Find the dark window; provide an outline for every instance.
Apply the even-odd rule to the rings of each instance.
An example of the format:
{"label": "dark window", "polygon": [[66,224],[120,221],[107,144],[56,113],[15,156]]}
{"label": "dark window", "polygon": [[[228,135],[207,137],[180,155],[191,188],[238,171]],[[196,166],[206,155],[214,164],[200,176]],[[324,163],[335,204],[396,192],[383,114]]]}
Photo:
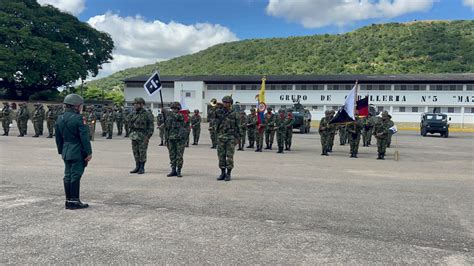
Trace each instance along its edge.
{"label": "dark window", "polygon": [[471,109],[471,113],[474,113],[474,108],[469,108]]}
{"label": "dark window", "polygon": [[341,107],[338,106],[332,106],[332,110],[337,110]]}
{"label": "dark window", "polygon": [[474,90],[474,85],[467,85],[467,88],[465,88],[469,91],[470,91]]}
{"label": "dark window", "polygon": [[455,108],[453,107],[448,107],[447,110],[448,113],[454,113]]}
{"label": "dark window", "polygon": [[418,113],[418,107],[412,107],[411,110],[412,113]]}
{"label": "dark window", "polygon": [[367,90],[373,90],[373,85],[367,85]]}
{"label": "dark window", "polygon": [[378,112],[383,112],[384,111],[384,107],[382,106],[378,106],[377,109]]}
{"label": "dark window", "polygon": [[405,107],[399,107],[399,112],[405,112]]}
{"label": "dark window", "polygon": [[191,92],[186,92],[185,95],[185,97],[189,98],[190,96],[191,98]]}

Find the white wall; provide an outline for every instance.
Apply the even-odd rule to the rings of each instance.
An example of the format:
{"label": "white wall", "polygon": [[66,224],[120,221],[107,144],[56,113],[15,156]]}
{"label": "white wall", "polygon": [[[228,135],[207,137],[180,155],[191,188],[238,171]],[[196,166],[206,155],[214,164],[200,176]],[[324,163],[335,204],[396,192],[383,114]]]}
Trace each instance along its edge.
{"label": "white wall", "polygon": [[[202,114],[205,107],[203,100],[204,82],[200,81],[175,81],[175,86],[174,101],[181,102],[181,99],[183,99],[185,104],[192,113],[194,109],[199,109]],[[190,94],[187,98],[186,94]]]}

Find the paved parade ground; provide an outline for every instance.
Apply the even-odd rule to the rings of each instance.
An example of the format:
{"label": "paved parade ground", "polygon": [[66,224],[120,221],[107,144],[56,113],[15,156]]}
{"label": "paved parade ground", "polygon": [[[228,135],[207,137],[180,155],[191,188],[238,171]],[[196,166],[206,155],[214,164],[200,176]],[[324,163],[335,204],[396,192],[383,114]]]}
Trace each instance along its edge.
{"label": "paved parade ground", "polygon": [[[14,127],[9,137],[0,137],[0,264],[58,264],[71,263],[94,264],[128,263],[193,264],[243,264],[400,263],[474,264],[474,133],[452,133],[447,139],[436,136],[421,137],[416,131],[397,132],[384,162],[377,159],[376,146],[360,148],[359,159],[349,158],[349,146],[339,146],[337,135],[334,151],[329,157],[322,157],[319,136],[314,130],[308,135],[294,134],[293,151],[282,155],[272,152],[236,151],[233,181],[217,182],[218,173],[216,150],[211,150],[207,125],[203,126],[200,146],[192,146],[185,151],[183,178],[165,177],[169,170],[167,149],[159,146],[157,130],[151,141],[145,175],[128,174],[134,165],[130,141],[122,137],[106,140],[97,134],[93,146],[93,158],[83,177],[81,199],[91,205],[88,209],[72,211],[64,209],[64,197],[62,179],[63,165],[52,139],[31,137],[32,126],[28,137],[18,138]],[[400,155],[399,161],[393,160],[396,149]]]}

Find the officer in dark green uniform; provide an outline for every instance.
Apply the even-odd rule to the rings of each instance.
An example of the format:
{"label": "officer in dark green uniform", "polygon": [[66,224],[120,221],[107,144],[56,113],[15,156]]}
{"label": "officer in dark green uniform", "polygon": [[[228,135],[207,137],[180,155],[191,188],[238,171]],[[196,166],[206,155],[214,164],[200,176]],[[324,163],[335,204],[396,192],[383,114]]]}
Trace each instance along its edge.
{"label": "officer in dark green uniform", "polygon": [[76,94],[69,94],[64,98],[64,102],[66,109],[64,114],[58,117],[55,126],[56,133],[55,137],[58,153],[61,154],[65,164],[64,187],[66,198],[65,205],[66,209],[78,209],[87,208],[88,204],[80,202],[80,180],[88,163],[92,158],[92,150],[89,135],[89,130],[83,121],[83,118],[80,112],[82,110],[84,101],[82,97]]}

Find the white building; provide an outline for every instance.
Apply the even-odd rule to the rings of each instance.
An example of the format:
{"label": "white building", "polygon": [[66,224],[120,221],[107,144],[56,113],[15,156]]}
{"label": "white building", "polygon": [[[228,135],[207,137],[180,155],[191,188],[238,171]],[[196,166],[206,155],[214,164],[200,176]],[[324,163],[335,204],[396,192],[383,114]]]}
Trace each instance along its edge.
{"label": "white building", "polygon": [[[451,123],[463,127],[474,127],[474,74],[424,74],[420,75],[304,75],[266,76],[266,104],[277,109],[292,106],[294,102],[298,101],[311,111],[314,120],[319,120],[326,109],[337,109],[342,105],[349,90],[353,87],[357,79],[360,85],[359,98],[369,94],[369,103],[375,105],[379,111],[386,110],[392,113],[394,121],[398,122],[419,123],[421,113],[431,111],[436,107],[451,117]],[[165,107],[171,102],[183,99],[190,110],[199,109],[205,118],[207,114],[207,107],[211,99],[215,98],[219,101],[226,95],[232,95],[234,102],[240,102],[247,110],[256,105],[255,97],[259,92],[262,76],[235,76],[208,75],[204,76],[161,76],[163,87],[162,91]],[[160,97],[158,93],[152,98],[148,96],[143,87],[148,76],[130,78],[125,80],[125,100],[127,105],[131,105],[135,97],[143,97],[146,101],[156,115],[160,107]]]}

